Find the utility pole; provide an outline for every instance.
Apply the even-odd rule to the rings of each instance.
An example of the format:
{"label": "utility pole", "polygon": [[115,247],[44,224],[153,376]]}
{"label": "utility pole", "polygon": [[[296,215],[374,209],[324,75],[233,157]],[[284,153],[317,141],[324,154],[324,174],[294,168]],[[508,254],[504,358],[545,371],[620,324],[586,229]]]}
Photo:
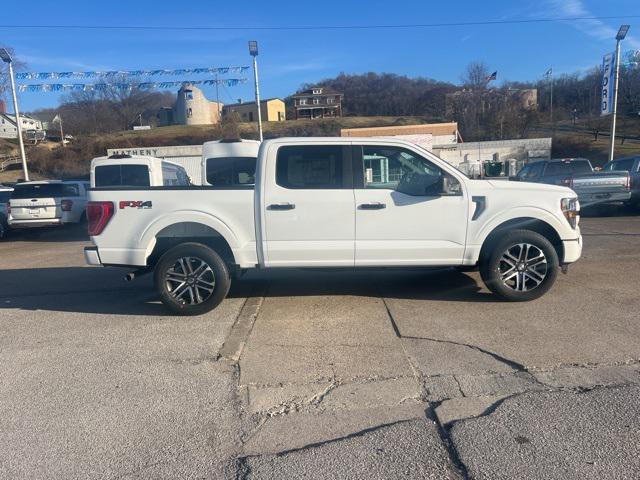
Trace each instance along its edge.
{"label": "utility pole", "polygon": [[620,59],[621,42],[626,36],[630,27],[629,25],[621,25],[621,26],[616,36],[616,48],[614,62],[615,60],[613,101],[612,110],[612,115],[610,139],[609,154],[609,161],[612,161],[614,157],[616,125],[618,92]]}
{"label": "utility pole", "polygon": [[216,99],[218,118],[218,122],[220,122],[221,118],[220,106],[219,93],[219,83],[218,74],[216,73],[215,77],[216,95]]}
{"label": "utility pole", "polygon": [[263,134],[261,114],[261,108],[259,91],[258,68],[257,64],[258,46],[257,41],[249,41],[249,52],[253,59],[254,78],[255,90],[255,96],[257,109],[258,125],[259,139],[262,143],[263,139]]}
{"label": "utility pole", "polygon": [[66,147],[65,142],[63,131],[62,117],[60,115],[58,116],[59,122],[60,131],[61,139],[61,143],[63,147]]}
{"label": "utility pole", "polygon": [[15,118],[16,120],[17,133],[21,155],[24,178],[25,181],[29,181],[29,177],[24,146],[24,143],[22,135],[22,127],[19,112],[13,69],[12,64],[12,58],[8,51],[4,48],[0,48],[0,59],[8,64],[9,75],[10,79]]}

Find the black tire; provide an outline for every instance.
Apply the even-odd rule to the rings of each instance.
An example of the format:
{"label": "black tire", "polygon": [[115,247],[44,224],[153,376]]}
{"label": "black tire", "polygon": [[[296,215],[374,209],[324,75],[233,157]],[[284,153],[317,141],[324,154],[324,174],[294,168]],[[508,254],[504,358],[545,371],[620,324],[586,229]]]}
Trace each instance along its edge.
{"label": "black tire", "polygon": [[[219,305],[226,296],[231,285],[231,281],[228,267],[221,257],[209,247],[198,243],[185,243],[169,249],[158,261],[154,270],[154,284],[163,304],[175,314],[187,316],[203,314],[210,311]],[[202,268],[198,261],[206,265],[211,270],[203,269],[201,275],[196,275],[197,270]],[[184,271],[185,281],[177,279],[182,277]],[[207,290],[212,283],[212,293]]]}
{"label": "black tire", "polygon": [[[486,286],[496,295],[507,301],[528,301],[536,299],[545,294],[552,286],[556,280],[559,267],[558,255],[555,249],[548,239],[538,233],[528,230],[513,230],[504,233],[490,248],[484,255],[480,262],[480,271],[481,277]],[[511,261],[512,257],[518,257],[516,261]],[[544,255],[542,261],[540,255]]]}
{"label": "black tire", "polygon": [[0,240],[6,237],[6,236],[8,232],[8,226],[4,223],[2,219],[0,217]]}

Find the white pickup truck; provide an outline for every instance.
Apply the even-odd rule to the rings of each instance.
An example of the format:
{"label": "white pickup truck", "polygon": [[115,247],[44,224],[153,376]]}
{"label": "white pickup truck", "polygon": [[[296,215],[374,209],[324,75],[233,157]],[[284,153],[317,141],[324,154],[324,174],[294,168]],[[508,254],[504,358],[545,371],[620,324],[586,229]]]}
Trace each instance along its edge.
{"label": "white pickup truck", "polygon": [[153,270],[156,287],[163,303],[174,312],[186,315],[201,314],[214,308],[226,297],[233,274],[253,268],[310,267],[343,267],[348,268],[428,266],[478,268],[488,289],[506,300],[520,301],[538,298],[552,287],[559,269],[579,259],[582,247],[577,196],[567,187],[496,180],[473,180],[421,147],[404,141],[381,138],[285,138],[263,141],[256,161],[255,184],[242,181],[248,174],[244,160],[238,169],[230,161],[223,185],[133,188],[92,188],[87,211],[92,246],[85,249],[86,262],[92,265],[132,266],[141,273]]}

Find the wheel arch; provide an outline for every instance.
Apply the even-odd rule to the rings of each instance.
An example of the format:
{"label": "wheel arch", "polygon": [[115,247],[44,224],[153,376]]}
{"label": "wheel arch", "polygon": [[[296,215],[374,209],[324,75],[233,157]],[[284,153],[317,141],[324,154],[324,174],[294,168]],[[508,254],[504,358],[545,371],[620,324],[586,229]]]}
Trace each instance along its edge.
{"label": "wheel arch", "polygon": [[501,237],[505,232],[513,230],[527,230],[536,232],[545,237],[553,246],[557,254],[561,265],[564,258],[564,252],[563,243],[557,230],[550,224],[543,220],[531,217],[518,217],[503,222],[497,226],[487,235],[482,244],[479,258],[481,262],[487,255],[491,248]]}
{"label": "wheel arch", "polygon": [[223,233],[224,229],[219,229],[214,227],[209,224],[197,221],[186,221],[177,221],[164,226],[156,230],[152,238],[148,239],[147,260],[147,265],[151,267],[155,265],[161,256],[170,249],[176,246],[186,243],[198,243],[207,246],[218,253],[229,267],[233,266],[237,263],[233,251],[233,245],[229,240],[229,236],[228,232]]}

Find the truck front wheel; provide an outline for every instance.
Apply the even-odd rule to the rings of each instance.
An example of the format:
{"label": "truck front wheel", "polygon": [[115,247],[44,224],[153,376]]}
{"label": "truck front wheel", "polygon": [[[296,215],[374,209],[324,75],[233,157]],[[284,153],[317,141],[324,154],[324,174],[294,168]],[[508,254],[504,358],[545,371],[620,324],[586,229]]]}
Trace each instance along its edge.
{"label": "truck front wheel", "polygon": [[529,301],[540,297],[548,291],[556,280],[559,264],[557,252],[547,238],[535,232],[527,230],[513,230],[506,233],[498,240],[481,260],[480,271],[482,279],[487,287],[495,294],[509,301]]}
{"label": "truck front wheel", "polygon": [[163,304],[173,312],[179,315],[199,315],[207,312],[218,306],[226,296],[229,290],[231,281],[229,271],[226,264],[218,254],[207,246],[197,243],[185,243],[170,249],[159,259],[154,271],[154,282]]}

